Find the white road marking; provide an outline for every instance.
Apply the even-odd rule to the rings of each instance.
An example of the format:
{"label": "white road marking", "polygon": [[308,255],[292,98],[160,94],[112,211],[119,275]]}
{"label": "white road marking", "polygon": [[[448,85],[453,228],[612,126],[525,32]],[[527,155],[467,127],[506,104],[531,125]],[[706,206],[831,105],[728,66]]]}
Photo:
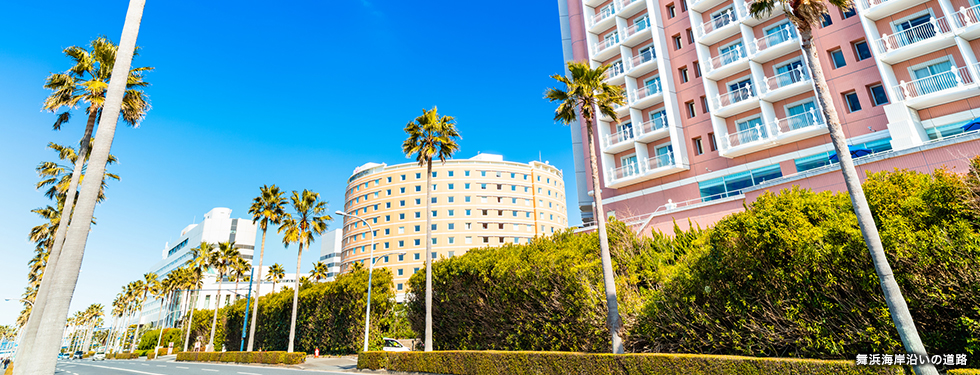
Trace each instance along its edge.
{"label": "white road marking", "polygon": [[202,371],[218,372],[220,370],[208,369],[202,369]]}
{"label": "white road marking", "polygon": [[190,369],[187,367],[176,366],[176,368],[181,369]]}
{"label": "white road marking", "polygon": [[156,367],[167,367],[164,365],[156,365]]}
{"label": "white road marking", "polygon": [[147,372],[135,370],[127,369],[112,367],[96,365],[83,365],[86,366],[99,368],[110,369],[120,371],[130,372],[139,374],[150,375],[163,375],[165,374]]}
{"label": "white road marking", "polygon": [[249,375],[260,375],[260,374],[245,372],[238,372],[238,374]]}

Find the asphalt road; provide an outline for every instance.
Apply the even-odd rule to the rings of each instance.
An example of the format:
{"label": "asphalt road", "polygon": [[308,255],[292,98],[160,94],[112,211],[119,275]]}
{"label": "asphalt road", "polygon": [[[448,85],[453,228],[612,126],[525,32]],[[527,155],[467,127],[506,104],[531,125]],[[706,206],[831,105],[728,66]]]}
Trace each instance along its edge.
{"label": "asphalt road", "polygon": [[306,370],[275,367],[216,364],[204,364],[187,362],[132,360],[110,360],[102,361],[77,360],[73,361],[59,361],[55,375],[132,375],[136,374],[147,375],[181,375],[185,374],[206,375],[292,375],[307,374],[350,375],[352,372],[342,372],[341,368],[337,366],[338,371],[331,371],[328,366],[321,370]]}

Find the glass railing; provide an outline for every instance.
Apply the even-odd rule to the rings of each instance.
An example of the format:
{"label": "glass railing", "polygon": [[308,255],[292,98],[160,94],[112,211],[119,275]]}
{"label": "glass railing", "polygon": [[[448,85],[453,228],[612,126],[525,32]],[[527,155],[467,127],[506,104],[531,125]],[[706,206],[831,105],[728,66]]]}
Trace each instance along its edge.
{"label": "glass railing", "polygon": [[629,163],[621,167],[616,168],[612,169],[610,175],[614,181],[637,176],[641,174],[641,170],[640,165],[634,162],[635,163]]}
{"label": "glass railing", "polygon": [[709,34],[712,32],[730,24],[738,20],[737,16],[734,11],[730,9],[726,12],[720,14],[719,16],[701,24],[698,28],[700,36],[704,36]]}
{"label": "glass railing", "polygon": [[667,153],[651,157],[645,160],[644,166],[646,170],[651,171],[656,169],[673,165],[673,156],[671,151]]}
{"label": "glass railing", "polygon": [[769,132],[764,124],[760,123],[754,126],[728,135],[728,140],[730,147],[735,147],[761,140],[769,138]]}
{"label": "glass railing", "polygon": [[662,116],[647,121],[642,123],[640,127],[640,134],[647,134],[655,132],[659,130],[665,129],[667,127],[666,118]]}
{"label": "glass railing", "polygon": [[711,58],[709,66],[711,70],[715,70],[740,60],[747,56],[745,52],[743,47],[740,46],[739,48],[732,49],[720,55]]}
{"label": "glass railing", "polygon": [[615,6],[609,6],[611,7],[604,8],[597,13],[592,17],[592,22],[590,27],[598,23],[607,18],[611,17],[616,11]]}
{"label": "glass railing", "polygon": [[631,63],[631,69],[636,67],[644,63],[654,60],[655,56],[655,52],[652,48],[637,55],[632,57],[630,61]]}
{"label": "glass railing", "polygon": [[721,94],[715,98],[715,103],[718,108],[727,106],[750,99],[755,97],[755,93],[750,83],[731,92]]}
{"label": "glass railing", "polygon": [[899,95],[901,100],[911,99],[950,89],[965,85],[974,83],[973,77],[971,76],[967,67],[958,68],[952,65],[950,70],[908,82],[902,81],[895,88]]}
{"label": "glass railing", "polygon": [[662,89],[659,81],[656,81],[648,85],[640,88],[634,91],[634,101],[640,100],[646,98],[646,97],[655,95],[662,92]]}
{"label": "glass railing", "polygon": [[645,21],[635,23],[635,24],[629,27],[625,30],[625,34],[627,38],[628,38],[643,30],[647,30],[649,21],[643,20]]}
{"label": "glass railing", "polygon": [[823,126],[823,117],[812,107],[806,112],[776,120],[776,126],[779,132],[784,133],[791,132],[797,130],[818,126]]}
{"label": "glass railing", "polygon": [[614,38],[607,39],[603,41],[596,43],[594,48],[596,52],[598,52],[602,51],[619,43],[619,41],[618,37],[614,37]]}
{"label": "glass railing", "polygon": [[609,135],[606,139],[606,147],[608,147],[622,143],[632,141],[634,137],[633,129],[629,127],[617,132]]}
{"label": "glass railing", "polygon": [[810,77],[805,67],[801,65],[772,77],[765,77],[765,86],[767,91],[773,91],[793,84],[810,80]]}
{"label": "glass railing", "polygon": [[761,38],[756,39],[754,44],[755,52],[763,51],[773,46],[789,41],[793,40],[797,37],[796,33],[792,27],[784,27],[775,33],[767,35]]}
{"label": "glass railing", "polygon": [[951,31],[951,29],[945,17],[940,18],[932,19],[927,23],[921,24],[905,30],[890,35],[886,35],[882,38],[877,40],[877,46],[882,54],[890,51],[915,44],[922,41],[927,40]]}

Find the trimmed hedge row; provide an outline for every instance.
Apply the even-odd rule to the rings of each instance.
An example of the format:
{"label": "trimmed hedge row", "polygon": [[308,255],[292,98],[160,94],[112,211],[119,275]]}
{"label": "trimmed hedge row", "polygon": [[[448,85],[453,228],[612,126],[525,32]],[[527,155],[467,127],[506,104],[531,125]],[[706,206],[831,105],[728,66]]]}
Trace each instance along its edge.
{"label": "trimmed hedge row", "polygon": [[980,369],[954,369],[946,371],[948,375],[980,375]]}
{"label": "trimmed hedge row", "polygon": [[[111,355],[111,359],[136,359],[139,357],[139,353],[116,353]],[[108,354],[106,358],[110,358]]]}
{"label": "trimmed hedge row", "polygon": [[[166,356],[167,354],[168,349],[167,347],[163,347],[158,349],[157,350],[157,356]],[[173,355],[174,354],[181,352],[180,348],[174,347],[173,351]]]}
{"label": "trimmed hedge row", "polygon": [[437,352],[361,352],[358,357],[358,369],[376,370],[384,368],[390,371],[435,373],[461,375],[503,375],[529,373],[546,375],[573,374],[591,375],[596,374],[624,375],[629,374],[674,375],[763,375],[786,374],[841,375],[900,375],[904,373],[900,366],[856,366],[850,361],[835,361],[781,358],[762,358],[714,355],[674,354],[627,354],[623,355],[557,352],[471,351],[441,351]]}
{"label": "trimmed hedge row", "polygon": [[283,351],[270,351],[268,352],[183,352],[177,354],[176,361],[217,362],[240,363],[283,364],[300,364],[305,362],[306,353],[300,352],[291,353]]}

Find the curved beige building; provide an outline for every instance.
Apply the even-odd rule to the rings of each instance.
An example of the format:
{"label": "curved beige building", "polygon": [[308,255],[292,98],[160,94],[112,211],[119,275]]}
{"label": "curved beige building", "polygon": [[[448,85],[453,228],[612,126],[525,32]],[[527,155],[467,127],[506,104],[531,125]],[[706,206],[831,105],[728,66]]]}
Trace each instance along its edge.
{"label": "curved beige building", "polygon": [[[432,250],[436,260],[464,254],[468,249],[512,243],[526,244],[535,236],[550,235],[568,226],[565,202],[565,189],[561,170],[542,162],[519,163],[504,161],[501,155],[481,154],[474,158],[433,163],[432,194]],[[405,294],[409,277],[424,266],[425,236],[425,169],[413,162],[391,166],[369,163],[357,168],[348,181],[344,208],[345,212],[367,220],[375,235],[375,267],[389,268],[393,274],[396,290],[401,297]],[[366,224],[347,216],[344,220],[341,260],[341,272],[348,271],[353,262],[365,263],[370,256],[372,234]]]}

